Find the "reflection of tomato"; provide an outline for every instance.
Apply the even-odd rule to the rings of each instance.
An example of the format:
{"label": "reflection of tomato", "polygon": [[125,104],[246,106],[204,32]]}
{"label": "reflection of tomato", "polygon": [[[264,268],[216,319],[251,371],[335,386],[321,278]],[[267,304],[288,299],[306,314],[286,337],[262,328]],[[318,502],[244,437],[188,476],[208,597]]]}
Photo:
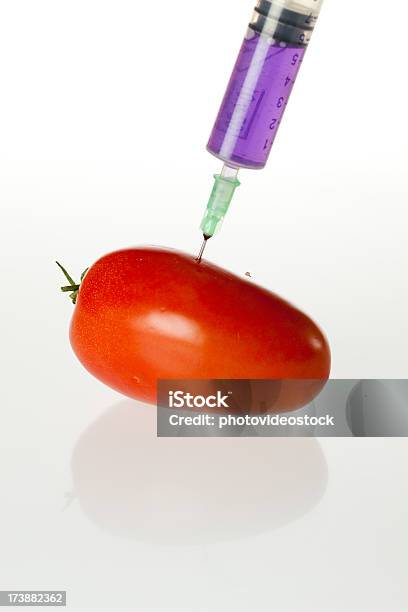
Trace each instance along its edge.
{"label": "reflection of tomato", "polygon": [[320,379],[318,387],[309,388],[305,399],[310,401],[322,386],[330,371],[330,351],[322,332],[307,316],[275,295],[208,262],[197,263],[191,256],[174,251],[155,248],[135,248],[112,253],[102,258],[90,268],[81,286],[71,325],[71,342],[76,355],[88,370],[106,384],[131,397],[149,402],[155,402],[157,379],[283,379]]}
{"label": "reflection of tomato", "polygon": [[318,441],[312,438],[283,439],[249,438],[219,440],[212,438],[157,438],[154,420],[148,406],[141,406],[136,411],[131,401],[125,400],[109,409],[85,430],[75,445],[71,463],[74,491],[83,512],[95,524],[114,535],[161,546],[205,544],[258,535],[283,526],[301,517],[314,508],[325,492],[328,476],[327,465]]}

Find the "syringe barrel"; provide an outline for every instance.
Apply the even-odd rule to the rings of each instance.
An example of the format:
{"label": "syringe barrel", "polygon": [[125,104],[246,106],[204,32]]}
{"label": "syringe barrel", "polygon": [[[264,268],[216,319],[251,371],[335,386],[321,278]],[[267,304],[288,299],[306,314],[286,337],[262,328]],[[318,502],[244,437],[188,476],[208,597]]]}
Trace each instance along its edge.
{"label": "syringe barrel", "polygon": [[323,0],[258,0],[257,4],[214,126],[207,147],[212,154],[233,167],[263,168],[267,161],[279,126],[308,44],[318,17]]}
{"label": "syringe barrel", "polygon": [[258,0],[250,26],[251,28],[260,33],[270,36],[279,42],[285,42],[289,44],[298,44],[307,46],[319,15],[323,0]]}

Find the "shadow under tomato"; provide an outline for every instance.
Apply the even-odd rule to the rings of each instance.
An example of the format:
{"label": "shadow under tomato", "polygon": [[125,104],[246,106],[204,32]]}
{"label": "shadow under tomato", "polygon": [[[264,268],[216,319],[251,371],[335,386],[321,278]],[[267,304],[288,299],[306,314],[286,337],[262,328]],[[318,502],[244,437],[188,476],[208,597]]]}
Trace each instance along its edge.
{"label": "shadow under tomato", "polygon": [[152,408],[129,400],[114,406],[88,427],[78,440],[73,452],[71,463],[75,494],[86,516],[100,527],[116,535],[160,544],[185,545],[229,540],[256,535],[285,525],[309,512],[319,501],[325,492],[328,476],[327,465],[318,440],[311,438],[156,438],[156,414]]}

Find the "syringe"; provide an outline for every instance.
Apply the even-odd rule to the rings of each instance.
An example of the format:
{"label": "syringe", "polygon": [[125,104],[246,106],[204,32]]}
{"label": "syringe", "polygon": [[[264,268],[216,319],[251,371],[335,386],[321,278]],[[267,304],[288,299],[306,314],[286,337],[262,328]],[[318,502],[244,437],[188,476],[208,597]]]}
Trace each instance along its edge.
{"label": "syringe", "polygon": [[205,238],[198,259],[202,257],[207,240],[218,231],[228,210],[236,188],[240,185],[238,175],[240,168],[262,169],[266,164],[291,92],[320,11],[323,0],[258,0],[255,10],[230,80],[206,149],[224,163],[221,173],[214,176],[215,183],[200,227]]}

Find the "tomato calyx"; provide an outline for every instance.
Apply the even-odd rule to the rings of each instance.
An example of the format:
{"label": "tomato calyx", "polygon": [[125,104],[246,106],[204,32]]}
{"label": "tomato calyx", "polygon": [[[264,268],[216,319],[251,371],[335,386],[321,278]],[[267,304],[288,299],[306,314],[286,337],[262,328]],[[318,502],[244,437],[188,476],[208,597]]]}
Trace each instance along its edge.
{"label": "tomato calyx", "polygon": [[56,263],[63,273],[65,277],[70,284],[66,286],[61,287],[61,291],[65,293],[67,292],[70,293],[69,297],[75,306],[77,299],[79,290],[82,282],[88,272],[89,268],[87,268],[82,274],[80,278],[80,282],[81,283],[77,284],[62,265],[56,260]]}

